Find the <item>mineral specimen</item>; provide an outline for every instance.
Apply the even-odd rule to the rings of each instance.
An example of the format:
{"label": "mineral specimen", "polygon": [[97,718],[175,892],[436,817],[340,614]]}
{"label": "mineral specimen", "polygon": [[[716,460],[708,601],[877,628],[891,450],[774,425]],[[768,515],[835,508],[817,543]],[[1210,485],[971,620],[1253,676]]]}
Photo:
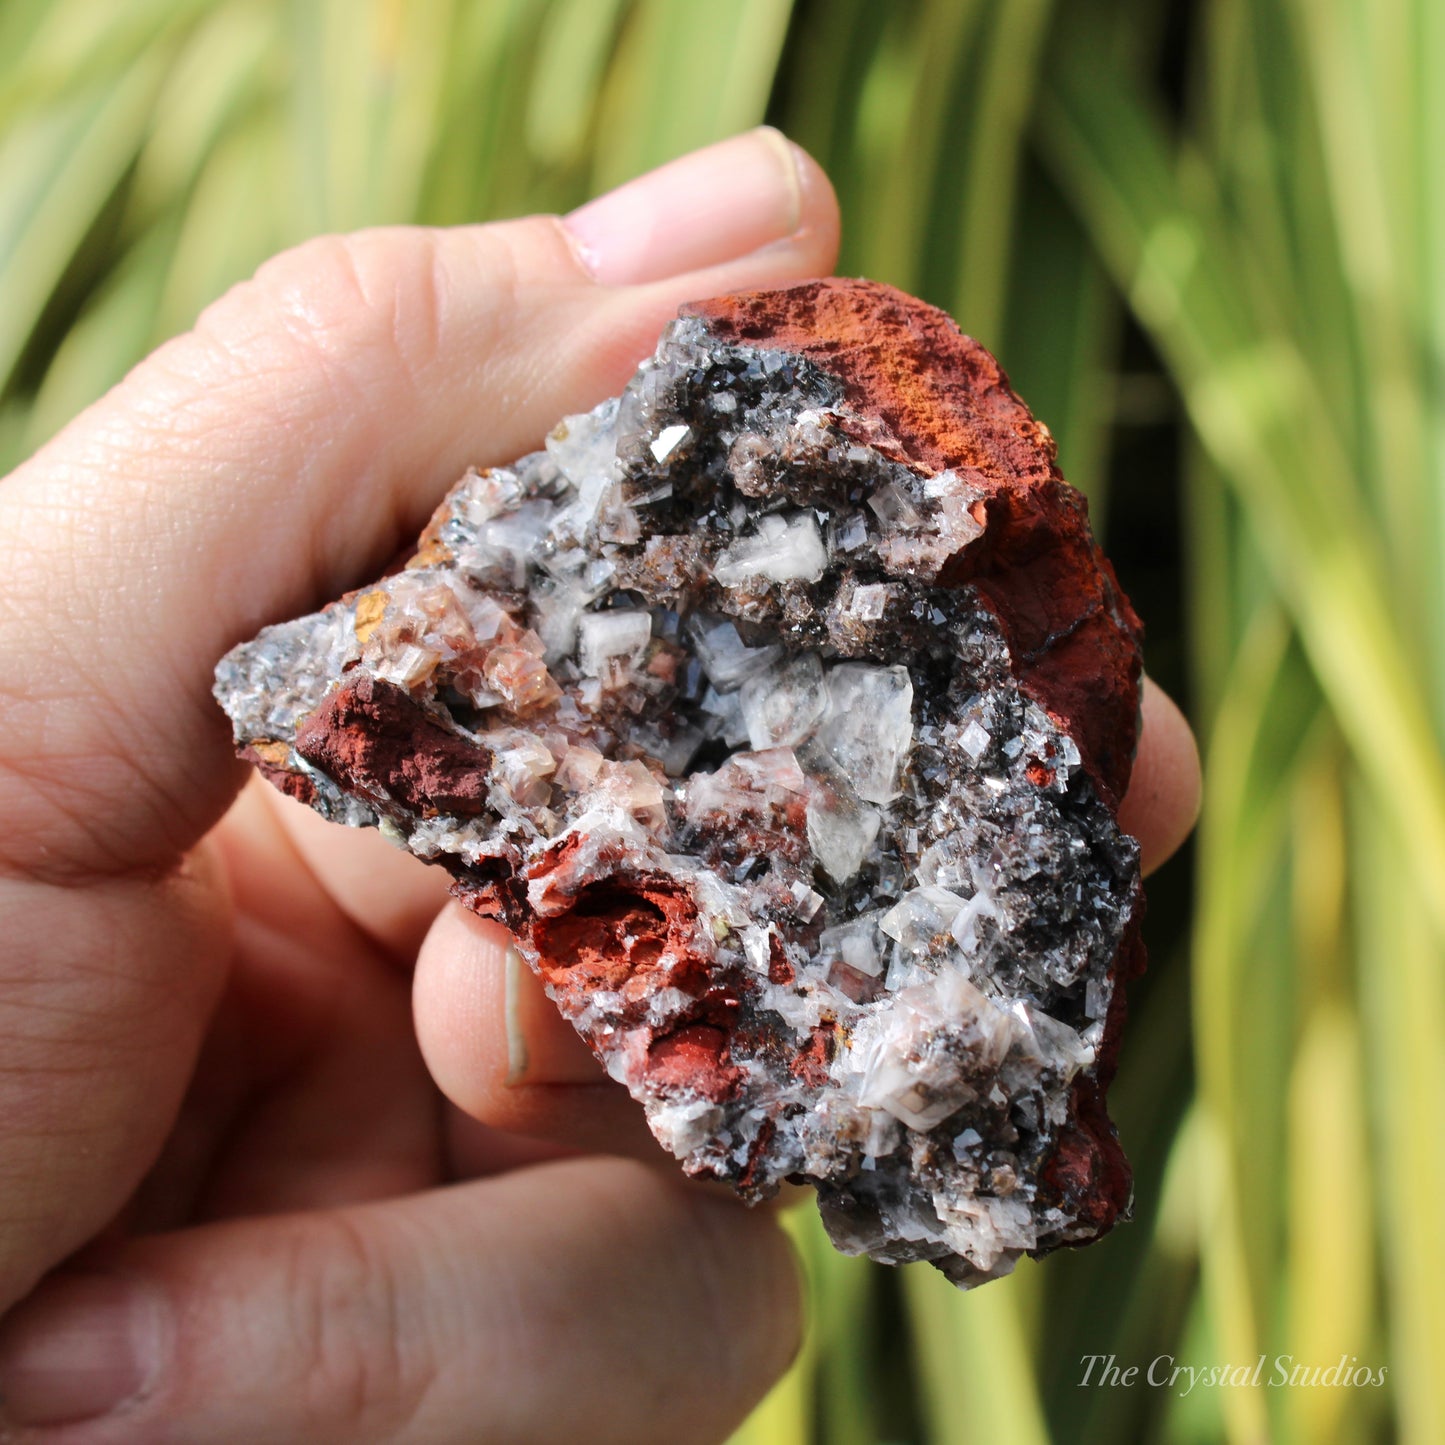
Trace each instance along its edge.
{"label": "mineral specimen", "polygon": [[838,1247],[892,1263],[926,1258],[963,1286],[1007,1273],[1018,1257],[1096,1238],[1128,1207],[1131,1176],[1104,1107],[1125,1014],[1124,980],[1141,967],[1138,847],[1114,822],[1136,742],[1140,625],[1089,532],[1084,502],[1059,476],[1053,444],[986,351],[934,309],[873,282],[823,281],[687,306],[620,396],[558,425],[540,452],[459,481],[404,569],[303,619],[272,627],[222,660],[216,689],[241,749],[278,787],[340,823],[375,826],[417,856],[445,866],[463,903],[506,924],[553,999],[690,1174],[723,1179],[754,1201],[788,1180],[811,1183]]}

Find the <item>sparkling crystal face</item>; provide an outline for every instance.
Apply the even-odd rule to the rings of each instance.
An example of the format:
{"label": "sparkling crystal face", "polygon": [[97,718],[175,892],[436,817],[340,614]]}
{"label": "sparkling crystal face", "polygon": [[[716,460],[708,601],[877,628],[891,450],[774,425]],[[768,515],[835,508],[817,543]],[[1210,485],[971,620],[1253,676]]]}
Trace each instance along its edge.
{"label": "sparkling crystal face", "polygon": [[1018,1257],[1097,1235],[1119,1212],[1090,1198],[1117,1150],[1100,1101],[1118,1022],[1119,959],[1138,900],[1137,846],[1119,831],[1074,739],[1022,686],[996,607],[971,584],[943,580],[952,560],[987,541],[983,493],[966,468],[915,468],[860,440],[840,379],[788,351],[719,341],[700,318],[681,319],[620,397],[558,425],[541,452],[462,481],[440,509],[409,568],[308,618],[270,628],[223,660],[216,687],[242,748],[287,790],[339,822],[379,826],[403,848],[449,868],[463,901],[506,922],[563,1012],[646,1109],[655,1136],[691,1173],[728,1179],[748,1198],[765,1197],[785,1178],[814,1184],[838,1247],[894,1263],[927,1258],[965,1285],[1006,1273]]}

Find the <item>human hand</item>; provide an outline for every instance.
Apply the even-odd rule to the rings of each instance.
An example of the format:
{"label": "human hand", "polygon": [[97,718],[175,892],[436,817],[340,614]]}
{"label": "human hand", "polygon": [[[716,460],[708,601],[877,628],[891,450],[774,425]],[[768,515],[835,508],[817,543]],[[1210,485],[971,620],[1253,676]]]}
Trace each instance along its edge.
{"label": "human hand", "polygon": [[[799,1329],[798,1282],[776,1224],[636,1161],[659,1157],[637,1114],[525,976],[507,981],[505,935],[446,902],[442,881],[374,836],[344,833],[246,779],[209,692],[213,663],[232,643],[334,596],[394,556],[466,465],[504,462],[535,446],[551,423],[618,390],[681,301],[825,274],[835,261],[837,214],[826,178],[773,132],[754,132],[647,177],[574,215],[436,232],[396,228],[316,241],[275,259],[162,349],[0,487],[0,928],[0,1312],[0,1433],[68,1442],[471,1440],[703,1441],[723,1438],[789,1360]],[[1193,810],[1192,744],[1176,712],[1152,692],[1127,821],[1156,857],[1186,832]]]}

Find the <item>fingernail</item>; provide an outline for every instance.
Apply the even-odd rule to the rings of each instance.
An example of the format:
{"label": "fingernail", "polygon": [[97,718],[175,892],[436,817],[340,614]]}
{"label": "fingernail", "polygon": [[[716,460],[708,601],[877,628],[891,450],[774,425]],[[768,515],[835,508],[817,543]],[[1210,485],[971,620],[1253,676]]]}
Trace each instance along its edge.
{"label": "fingernail", "polygon": [[74,1423],[110,1413],[143,1392],[152,1377],[158,1357],[158,1300],[126,1280],[106,1275],[55,1276],[0,1322],[0,1420],[8,1425],[38,1427]]}
{"label": "fingernail", "polygon": [[595,279],[605,284],[628,284],[658,280],[740,257],[791,236],[799,229],[804,201],[799,149],[773,128],[762,127],[682,157],[618,188],[565,217],[563,223],[583,264]]}
{"label": "fingernail", "polygon": [[508,1068],[504,1083],[510,1087],[515,1087],[524,1081],[528,1072],[529,1054],[521,1013],[522,985],[528,981],[526,966],[516,946],[508,946],[504,964],[504,1017],[506,1036]]}

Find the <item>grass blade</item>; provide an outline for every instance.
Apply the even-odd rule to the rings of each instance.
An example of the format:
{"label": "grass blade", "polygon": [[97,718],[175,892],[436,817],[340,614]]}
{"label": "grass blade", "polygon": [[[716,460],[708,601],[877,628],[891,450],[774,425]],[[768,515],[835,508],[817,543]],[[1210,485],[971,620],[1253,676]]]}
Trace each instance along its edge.
{"label": "grass blade", "polygon": [[8,384],[32,331],[92,226],[133,162],[141,142],[163,64],[162,56],[153,54],[123,75],[111,88],[83,94],[10,131],[0,143],[0,292],[7,300],[0,312],[0,392]]}
{"label": "grass blade", "polygon": [[[1178,377],[1195,429],[1238,494],[1278,586],[1294,612],[1313,667],[1379,800],[1418,841],[1418,876],[1437,929],[1445,935],[1445,894],[1434,885],[1445,873],[1445,777],[1430,713],[1385,588],[1379,541],[1361,507],[1353,477],[1302,355],[1286,335],[1239,306],[1233,275],[1248,265],[1216,216],[1184,204],[1156,127],[1123,81],[1106,68],[1082,67],[1056,75],[1044,105],[1045,134],[1056,172],[1079,206],[1104,255]],[[1408,790],[1396,786],[1402,771],[1413,780]]]}
{"label": "grass blade", "polygon": [[[1034,1373],[1034,1354],[1027,1322],[1027,1293],[1038,1286],[1035,1269],[1025,1261],[1012,1277],[963,1294],[933,1269],[909,1269],[902,1280],[923,1387],[923,1405],[929,1429],[929,1445],[970,1445],[977,1440],[1007,1440],[1012,1445],[1044,1445],[1049,1435]],[[953,1408],[958,1399],[967,1400],[966,1413]]]}
{"label": "grass blade", "polygon": [[734,0],[733,4],[690,7],[663,0],[637,0],[607,81],[594,142],[593,190],[603,190],[680,154],[761,122],[766,109],[791,12],[790,0]]}

